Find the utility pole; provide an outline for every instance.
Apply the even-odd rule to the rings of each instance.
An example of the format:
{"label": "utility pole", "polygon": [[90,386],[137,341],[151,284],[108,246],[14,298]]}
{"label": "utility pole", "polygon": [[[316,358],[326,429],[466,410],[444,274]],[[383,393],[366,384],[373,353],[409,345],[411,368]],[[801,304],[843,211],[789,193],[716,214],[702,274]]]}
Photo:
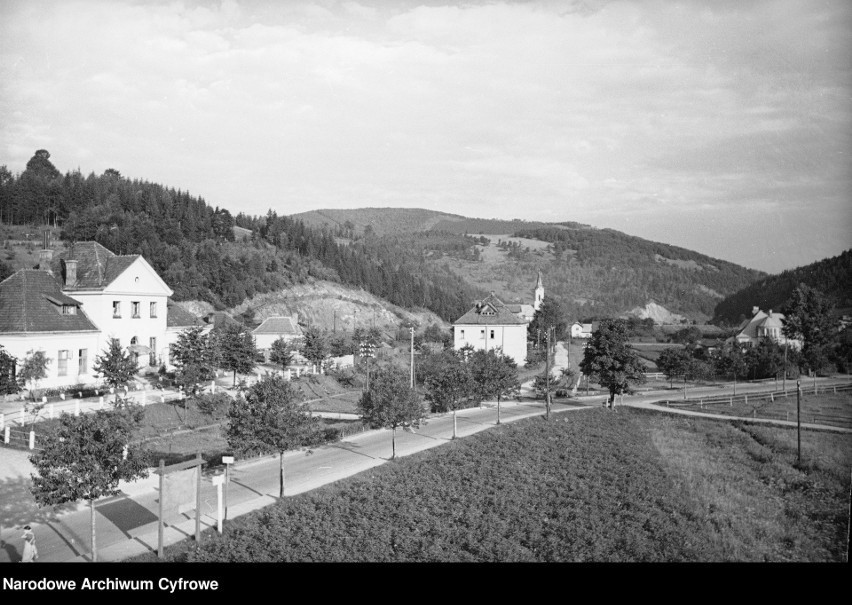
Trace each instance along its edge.
{"label": "utility pole", "polygon": [[787,367],[787,359],[788,343],[785,337],[784,358],[784,373],[782,385],[783,385],[783,390],[786,397],[786,389]]}
{"label": "utility pole", "polygon": [[546,419],[550,420],[551,405],[550,390],[550,351],[551,333],[552,327],[548,327],[546,334],[546,365],[545,386],[546,392],[545,396],[546,410]]}
{"label": "utility pole", "polygon": [[800,403],[801,391],[800,384],[800,380],[797,379],[797,441],[798,459],[798,463],[801,464],[801,420]]}
{"label": "utility pole", "polygon": [[414,377],[414,335],[415,331],[413,326],[409,328],[411,340],[410,347],[410,388],[413,390],[415,386]]}

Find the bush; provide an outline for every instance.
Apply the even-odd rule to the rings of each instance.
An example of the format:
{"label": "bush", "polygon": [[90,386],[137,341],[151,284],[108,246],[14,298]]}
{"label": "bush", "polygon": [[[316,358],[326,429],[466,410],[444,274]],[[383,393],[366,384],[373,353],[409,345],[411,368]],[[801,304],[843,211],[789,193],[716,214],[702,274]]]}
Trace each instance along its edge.
{"label": "bush", "polygon": [[224,418],[227,414],[231,404],[232,399],[228,394],[221,392],[213,394],[207,393],[194,396],[193,398],[199,411],[214,418]]}
{"label": "bush", "polygon": [[363,380],[356,372],[353,367],[349,366],[345,367],[341,367],[336,365],[328,370],[327,369],[327,374],[336,380],[341,385],[347,387],[359,387],[363,386]]}

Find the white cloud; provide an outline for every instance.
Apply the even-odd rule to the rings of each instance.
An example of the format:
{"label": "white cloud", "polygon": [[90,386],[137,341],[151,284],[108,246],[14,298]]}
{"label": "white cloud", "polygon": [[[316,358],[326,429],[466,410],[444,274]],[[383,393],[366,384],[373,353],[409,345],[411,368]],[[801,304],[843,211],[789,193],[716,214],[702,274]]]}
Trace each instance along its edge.
{"label": "white cloud", "polygon": [[[59,168],[101,171],[113,165],[126,174],[192,190],[214,204],[252,213],[380,203],[431,207],[513,218],[521,207],[531,218],[578,220],[662,239],[661,233],[701,235],[701,224],[739,224],[752,218],[743,203],[772,203],[773,211],[795,216],[804,196],[826,212],[811,212],[813,229],[838,250],[849,242],[833,225],[849,223],[850,173],[852,71],[847,60],[852,12],[847,2],[814,4],[789,1],[758,3],[578,3],[538,2],[424,6],[422,2],[261,2],[257,1],[129,3],[80,1],[39,4],[12,1],[0,5],[0,112],[0,162],[20,171],[35,149],[48,148]],[[768,268],[784,255],[775,251],[762,261],[759,248],[713,239],[701,251]]]}

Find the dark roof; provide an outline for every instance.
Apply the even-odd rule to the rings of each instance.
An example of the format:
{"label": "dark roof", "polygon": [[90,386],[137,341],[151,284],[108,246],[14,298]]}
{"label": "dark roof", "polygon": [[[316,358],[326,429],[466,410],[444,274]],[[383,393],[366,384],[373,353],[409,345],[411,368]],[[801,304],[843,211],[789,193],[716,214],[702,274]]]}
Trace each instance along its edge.
{"label": "dark roof", "polygon": [[498,299],[492,294],[479,302],[465,314],[453,323],[453,325],[524,325],[528,322],[514,313]]}
{"label": "dark roof", "polygon": [[260,326],[253,330],[253,334],[281,334],[301,336],[302,332],[298,325],[294,325],[291,317],[270,317],[263,321]]}
{"label": "dark roof", "polygon": [[[40,270],[20,270],[0,283],[0,333],[53,332],[98,331],[82,309],[80,302],[62,293],[59,284],[49,272]],[[77,308],[74,315],[62,315],[62,305],[71,305]]]}
{"label": "dark roof", "polygon": [[167,299],[167,327],[191,327],[204,325],[200,318],[197,317],[170,299]]}
{"label": "dark roof", "polygon": [[[106,287],[127,269],[141,255],[117,255],[98,243],[93,241],[73,243],[70,248],[57,256],[52,263],[53,271],[62,284],[65,290],[81,290],[102,289]],[[76,282],[74,286],[65,286],[65,259],[77,261]]]}

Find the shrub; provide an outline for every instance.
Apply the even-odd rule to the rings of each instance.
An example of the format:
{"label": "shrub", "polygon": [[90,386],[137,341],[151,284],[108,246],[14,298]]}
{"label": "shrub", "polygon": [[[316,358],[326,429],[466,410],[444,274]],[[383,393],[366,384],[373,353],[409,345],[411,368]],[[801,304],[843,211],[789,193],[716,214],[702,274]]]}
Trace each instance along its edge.
{"label": "shrub", "polygon": [[205,393],[195,396],[194,400],[199,411],[215,418],[223,418],[227,415],[232,400],[230,396],[223,392],[213,394]]}

